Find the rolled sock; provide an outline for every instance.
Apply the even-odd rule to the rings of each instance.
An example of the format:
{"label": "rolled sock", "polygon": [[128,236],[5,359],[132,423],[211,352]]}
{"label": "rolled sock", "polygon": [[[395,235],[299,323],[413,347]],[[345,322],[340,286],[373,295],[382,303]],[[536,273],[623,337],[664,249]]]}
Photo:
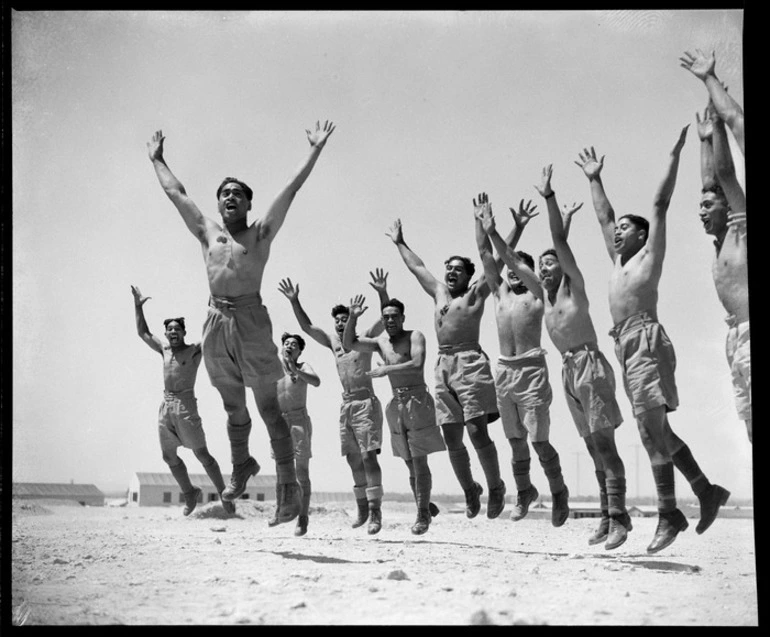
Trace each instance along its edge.
{"label": "rolled sock", "polygon": [[652,465],[652,470],[658,497],[658,509],[659,513],[666,513],[671,512],[676,509],[676,504],[674,474],[674,465],[672,461],[661,465]]}
{"label": "rolled sock", "polygon": [[603,471],[596,471],[595,473],[600,489],[600,506],[602,513],[605,517],[609,515],[609,509],[607,488],[606,481],[606,473]]}
{"label": "rolled sock", "polygon": [[552,494],[557,494],[562,492],[565,486],[563,479],[559,454],[555,453],[553,457],[545,461],[540,460],[541,467],[542,467],[548,481],[550,490]]}
{"label": "rolled sock", "polygon": [[231,461],[233,465],[239,465],[246,461],[250,456],[248,443],[252,425],[250,419],[247,423],[240,425],[233,425],[228,421],[227,426],[227,430],[231,451]]}
{"label": "rolled sock", "polygon": [[180,458],[178,464],[169,467],[179,486],[183,493],[188,493],[193,489],[193,485],[191,484],[185,463]]}
{"label": "rolled sock", "polygon": [[690,484],[692,489],[696,496],[701,497],[711,487],[711,483],[703,473],[694,458],[688,446],[685,443],[679,451],[672,455],[672,459],[675,467],[683,474]]}
{"label": "rolled sock", "polygon": [[606,479],[606,487],[608,503],[608,512],[610,516],[619,516],[626,513],[625,497],[626,495],[626,482],[625,477],[612,477]]}
{"label": "rolled sock", "polygon": [[464,446],[459,449],[448,451],[451,466],[462,489],[466,491],[473,486],[473,478],[470,463],[470,457],[468,453],[467,448]]}
{"label": "rolled sock", "polygon": [[530,471],[531,463],[531,459],[527,458],[526,460],[512,460],[512,470],[515,484],[518,491],[525,491],[531,487]]}
{"label": "rolled sock", "polygon": [[498,457],[497,451],[494,442],[490,442],[489,444],[476,450],[478,458],[483,470],[488,486],[490,490],[499,486],[501,481]]}
{"label": "rolled sock", "polygon": [[280,439],[271,440],[271,447],[274,455],[278,480],[279,484],[286,484],[296,482],[295,452],[292,437],[288,436]]}

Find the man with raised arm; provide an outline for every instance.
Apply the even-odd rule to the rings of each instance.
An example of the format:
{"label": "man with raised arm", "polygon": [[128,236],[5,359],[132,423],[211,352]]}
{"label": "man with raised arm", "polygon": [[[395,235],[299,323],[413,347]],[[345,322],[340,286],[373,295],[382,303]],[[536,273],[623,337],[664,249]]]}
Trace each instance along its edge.
{"label": "man with raised arm", "polygon": [[[493,255],[491,243],[483,227],[483,218],[491,208],[485,195],[480,209],[475,212],[477,228],[477,243],[487,282],[491,289],[494,300],[500,353],[495,374],[497,401],[504,431],[512,450],[512,468],[518,496],[510,519],[518,522],[527,515],[530,504],[538,499],[540,493],[530,480],[531,458],[527,441],[529,437],[548,481],[552,497],[552,524],[556,527],[563,525],[569,515],[568,491],[563,479],[559,455],[549,440],[552,394],[544,350],[541,346],[542,323],[544,310],[542,289],[539,285],[531,292],[513,269],[507,268],[505,278],[501,277],[501,260]],[[525,205],[522,199],[518,209],[510,208],[514,221],[515,230],[512,241],[506,242],[510,249],[514,249],[527,223],[537,214],[530,201]],[[534,260],[527,252],[517,251],[517,255],[534,271]],[[569,225],[572,214],[581,206],[574,206],[565,211],[565,226]]]}
{"label": "man with raised arm", "polygon": [[745,156],[744,113],[739,104],[730,96],[725,87],[716,76],[715,69],[716,62],[714,50],[708,57],[699,49],[695,49],[695,54],[686,51],[680,59],[681,66],[703,81],[708,91],[710,99],[719,118],[729,126],[741,151]]}
{"label": "man with raised arm", "polygon": [[144,296],[137,286],[131,286],[135,307],[135,317],[138,336],[152,349],[160,354],[163,360],[164,398],[159,410],[158,421],[158,431],[162,457],[178,484],[185,500],[183,515],[188,516],[196,507],[202,490],[192,484],[185,464],[176,451],[181,446],[190,448],[203,467],[219,494],[224,511],[229,514],[235,514],[235,504],[221,498],[225,485],[218,462],[209,452],[203,427],[198,411],[194,388],[202,356],[200,343],[185,343],[186,329],[184,317],[168,318],[164,322],[167,345],[150,332],[144,315],[143,306],[151,297]]}
{"label": "man with raised arm", "polygon": [[[368,533],[375,534],[381,529],[382,475],[377,456],[381,452],[383,421],[382,407],[373,390],[372,379],[367,374],[371,369],[371,352],[354,351],[344,347],[342,341],[344,329],[350,315],[349,306],[337,305],[330,310],[334,321],[334,332],[327,332],[313,324],[299,300],[299,285],[295,286],[289,278],[280,281],[279,290],[289,300],[302,331],[332,352],[343,391],[339,420],[341,451],[351,469],[358,512],[352,528],[358,528],[371,519],[367,529]],[[388,301],[387,288],[387,274],[378,268],[374,274],[370,272],[372,279],[370,285],[377,291],[381,305]],[[365,333],[366,337],[374,337],[382,332],[383,326],[379,319]]]}
{"label": "man with raised arm", "polygon": [[389,426],[392,450],[394,455],[403,459],[408,467],[410,486],[415,498],[417,509],[417,518],[410,531],[417,535],[427,533],[432,517],[430,497],[432,485],[432,476],[428,463],[428,454],[445,450],[446,446],[436,421],[434,402],[425,384],[424,376],[425,354],[425,336],[418,330],[403,330],[404,319],[404,305],[398,299],[390,299],[381,306],[381,320],[385,331],[376,338],[356,335],[357,320],[365,312],[364,297],[359,295],[351,302],[349,319],[345,325],[343,343],[345,347],[359,352],[378,353],[385,363],[366,373],[370,377],[388,376],[393,392],[393,397],[386,407],[385,412]]}
{"label": "man with raised arm", "polygon": [[698,465],[689,448],[672,430],[666,414],[678,407],[678,394],[674,376],[676,363],[674,348],[658,318],[657,310],[658,290],[666,244],[666,215],[675,186],[680,154],[685,142],[688,125],[683,128],[670,154],[666,173],[655,194],[650,219],[630,214],[623,215],[616,222],[614,210],[605,193],[601,177],[604,157],[598,160],[594,149],[584,149],[575,163],[582,168],[589,181],[594,207],[603,233],[605,245],[613,265],[609,286],[609,304],[614,326],[610,333],[615,341],[615,351],[622,368],[625,388],[636,419],[642,442],[649,456],[658,496],[659,523],[647,552],[656,553],[669,546],[689,524],[676,505],[674,474],[675,466],[683,473],[700,502],[700,519],[695,532],[702,533],[714,522],[720,507],[728,500],[729,492],[720,486],[711,484]]}
{"label": "man with raised arm", "polygon": [[246,387],[251,388],[260,414],[266,425],[276,463],[281,500],[279,522],[289,522],[298,516],[301,504],[300,488],[297,482],[293,446],[289,426],[283,418],[278,403],[276,383],[284,374],[273,339],[270,318],[260,296],[262,279],[272,243],[298,191],[309,175],[334,128],[333,123],[327,121],[322,127],[317,121],[315,131],[306,130],[310,152],[267,210],[249,224],[247,218],[251,206],[252,190],[244,182],[232,177],[225,178],[217,190],[218,209],[222,223],[205,217],[169,168],[164,157],[164,135],[158,130],[147,145],[149,156],[163,190],[178,210],[188,229],[200,241],[210,290],[208,315],[203,328],[202,352],[210,380],[220,394],[228,417],[227,428],[233,467],[230,483],[221,496],[231,502],[243,494],[249,477],[257,474],[260,468],[257,462],[250,454],[248,444],[251,427],[251,420],[246,401]]}
{"label": "man with raised arm", "polygon": [[749,440],[752,441],[751,370],[746,211],[745,194],[736,176],[735,169],[727,141],[725,127],[710,99],[702,119],[696,112],[697,129],[701,143],[701,165],[702,187],[700,206],[700,218],[706,233],[714,236],[715,253],[712,268],[712,273],[718,297],[728,314],[726,321],[729,327],[726,343],[726,353],[732,377],[736,408],[739,416],[745,423]]}
{"label": "man with raised arm", "polygon": [[567,241],[567,234],[551,183],[552,169],[551,164],[543,169],[542,180],[537,189],[546,202],[554,247],[546,250],[539,258],[539,279],[518,252],[506,246],[496,231],[491,208],[482,217],[484,228],[505,264],[517,274],[531,292],[543,300],[546,329],[550,338],[562,356],[562,382],[569,409],[577,429],[594,463],[596,476],[599,484],[602,515],[599,527],[589,539],[591,546],[603,542],[606,550],[616,549],[625,542],[632,525],[625,503],[626,486],[624,465],[615,445],[615,430],[623,421],[615,396],[615,378],[612,368],[598,346],[596,333],[589,312],[589,303],[582,274]]}
{"label": "man with raised arm", "polygon": [[[312,454],[312,422],[307,411],[307,386],[320,387],[320,379],[309,363],[298,360],[306,345],[304,339],[298,334],[285,333],[281,336],[282,348],[281,362],[285,375],[277,381],[278,400],[282,415],[290,427],[295,452],[296,470],[302,493],[301,507],[294,533],[297,537],[306,535],[309,521],[309,507],[311,495],[311,484],[309,470],[309,465]],[[268,522],[271,527],[279,523],[281,489],[276,486],[276,509],[274,518]]]}
{"label": "man with raised arm", "polygon": [[480,323],[483,313],[485,301],[490,291],[484,277],[470,283],[476,268],[467,257],[451,256],[445,261],[444,282],[435,278],[422,261],[405,243],[401,222],[399,218],[386,233],[394,243],[407,267],[434,302],[434,322],[439,348],[438,359],[435,365],[435,403],[438,423],[441,427],[453,470],[465,495],[467,518],[474,518],[480,511],[483,487],[473,479],[468,451],[462,442],[466,426],[485,476],[489,491],[486,514],[489,519],[497,518],[504,510],[506,489],[500,474],[497,450],[488,432],[488,424],[499,418],[496,401],[495,388],[488,357],[479,344]]}

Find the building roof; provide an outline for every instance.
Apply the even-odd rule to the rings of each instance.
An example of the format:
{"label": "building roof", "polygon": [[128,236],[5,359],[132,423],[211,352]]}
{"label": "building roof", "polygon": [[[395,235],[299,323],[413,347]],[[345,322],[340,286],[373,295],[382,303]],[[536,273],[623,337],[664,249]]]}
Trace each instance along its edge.
{"label": "building roof", "polygon": [[25,483],[13,482],[12,487],[13,495],[18,496],[73,497],[104,497],[104,494],[94,484],[52,483]]}
{"label": "building roof", "polygon": [[[157,472],[135,472],[140,485],[163,486],[178,488],[178,483],[171,473]],[[268,474],[254,476],[250,478],[247,484],[247,488],[274,488],[277,480],[277,476]],[[213,483],[207,474],[198,474],[190,473],[189,477],[192,483],[196,486],[207,488],[215,488]],[[228,483],[230,478],[230,474],[223,474],[224,482]]]}

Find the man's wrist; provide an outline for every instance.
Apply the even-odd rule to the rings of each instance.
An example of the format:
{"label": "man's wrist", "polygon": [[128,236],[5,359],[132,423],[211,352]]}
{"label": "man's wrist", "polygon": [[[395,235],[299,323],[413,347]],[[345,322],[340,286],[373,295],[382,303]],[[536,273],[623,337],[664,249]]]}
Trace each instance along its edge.
{"label": "man's wrist", "polygon": [[545,195],[543,195],[545,200],[547,200],[555,196],[555,192],[556,191],[552,190],[551,191],[549,194]]}

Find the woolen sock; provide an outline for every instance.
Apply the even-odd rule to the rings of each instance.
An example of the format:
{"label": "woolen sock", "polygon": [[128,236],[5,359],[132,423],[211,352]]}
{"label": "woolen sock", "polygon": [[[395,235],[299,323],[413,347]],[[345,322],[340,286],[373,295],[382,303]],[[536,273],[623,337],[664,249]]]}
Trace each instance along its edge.
{"label": "woolen sock", "polygon": [[674,465],[672,461],[661,465],[652,465],[652,470],[657,492],[658,500],[658,509],[659,513],[669,513],[676,509],[675,485],[674,476]]}
{"label": "woolen sock", "polygon": [[531,458],[527,458],[526,460],[512,460],[511,462],[514,480],[517,491],[525,491],[531,487],[530,471],[531,465]]}
{"label": "woolen sock", "polygon": [[248,460],[250,456],[248,443],[252,425],[250,419],[247,423],[240,425],[231,424],[228,420],[227,427],[227,432],[230,444],[231,452],[231,461],[233,465],[238,465]]}
{"label": "woolen sock", "polygon": [[545,461],[540,458],[540,464],[543,469],[549,484],[550,491],[552,494],[556,494],[560,493],[564,490],[565,486],[563,479],[559,454],[555,453],[553,457]]}
{"label": "woolen sock", "polygon": [[462,446],[461,448],[448,451],[451,466],[462,489],[466,491],[472,488],[474,480],[472,475],[469,455],[466,447]]}
{"label": "woolen sock", "polygon": [[690,484],[692,489],[696,496],[701,497],[712,485],[701,470],[694,458],[688,446],[684,444],[681,449],[671,456],[675,467],[683,474]]}
{"label": "woolen sock", "polygon": [[183,493],[189,493],[194,488],[189,478],[188,472],[185,464],[180,458],[178,464],[171,466],[170,464],[169,467],[171,472]]}

